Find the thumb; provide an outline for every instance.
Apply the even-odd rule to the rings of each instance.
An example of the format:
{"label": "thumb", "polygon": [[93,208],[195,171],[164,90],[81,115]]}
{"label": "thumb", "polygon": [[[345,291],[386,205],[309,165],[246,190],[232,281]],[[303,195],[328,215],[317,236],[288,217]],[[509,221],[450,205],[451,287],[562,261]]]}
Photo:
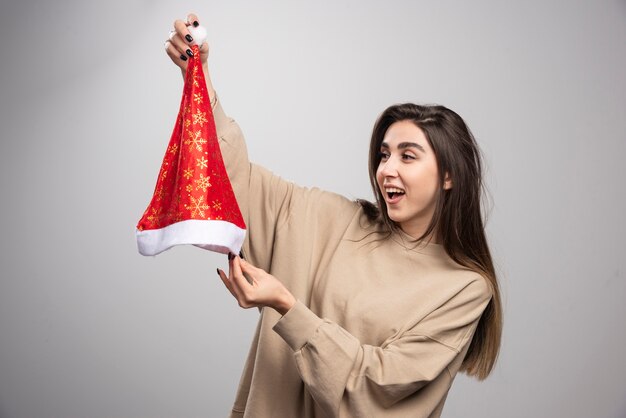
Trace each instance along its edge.
{"label": "thumb", "polygon": [[239,288],[244,289],[251,284],[248,279],[245,275],[245,269],[246,268],[242,269],[241,258],[236,256],[231,260],[232,266],[232,275],[233,279],[237,284]]}
{"label": "thumb", "polygon": [[238,259],[241,270],[245,273],[251,273],[257,268],[245,260],[237,256],[236,258]]}

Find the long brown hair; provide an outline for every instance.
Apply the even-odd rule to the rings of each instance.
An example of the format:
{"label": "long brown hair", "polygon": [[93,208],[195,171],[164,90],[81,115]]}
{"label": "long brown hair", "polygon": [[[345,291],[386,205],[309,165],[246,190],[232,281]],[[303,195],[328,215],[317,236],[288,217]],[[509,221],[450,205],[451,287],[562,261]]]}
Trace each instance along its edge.
{"label": "long brown hair", "polygon": [[[390,106],[384,111],[375,123],[370,143],[369,158],[369,177],[376,199],[376,204],[363,200],[358,200],[370,220],[382,223],[390,234],[400,228],[388,215],[385,202],[376,180],[376,172],[381,159],[380,147],[388,128],[397,121],[410,120],[423,131],[435,154],[439,173],[439,184],[434,215],[426,231],[417,241],[422,241],[437,231],[448,255],[457,263],[481,274],[491,285],[492,297],[481,317],[460,370],[481,380],[485,379],[493,369],[498,356],[502,331],[502,310],[498,282],[484,231],[484,223],[481,207],[481,198],[484,187],[482,176],[482,159],[479,147],[466,124],[458,114],[444,106],[434,105],[419,105],[407,103]],[[452,180],[453,187],[444,191],[443,186],[446,172]]]}

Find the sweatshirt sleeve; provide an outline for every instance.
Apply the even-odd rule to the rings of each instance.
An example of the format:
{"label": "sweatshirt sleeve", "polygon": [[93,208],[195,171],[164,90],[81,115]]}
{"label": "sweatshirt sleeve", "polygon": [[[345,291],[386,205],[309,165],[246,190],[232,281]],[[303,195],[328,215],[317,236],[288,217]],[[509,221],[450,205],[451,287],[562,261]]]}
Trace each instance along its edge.
{"label": "sweatshirt sleeve", "polygon": [[212,107],[223,160],[240,209],[247,227],[246,239],[244,243],[243,250],[249,261],[261,268],[268,270],[271,265],[271,254],[277,227],[280,221],[281,216],[285,216],[285,210],[292,199],[295,185],[282,179],[264,168],[250,162],[244,136],[237,122],[225,114],[217,95]]}
{"label": "sweatshirt sleeve", "polygon": [[362,410],[393,409],[395,404],[413,394],[440,375],[470,340],[480,317],[492,295],[485,280],[481,279],[470,283],[441,306],[399,337],[380,346],[365,345],[337,324],[320,318],[299,301],[273,328],[293,350],[298,370],[303,380],[316,402],[330,416],[338,416],[340,409],[352,412],[352,408]]}

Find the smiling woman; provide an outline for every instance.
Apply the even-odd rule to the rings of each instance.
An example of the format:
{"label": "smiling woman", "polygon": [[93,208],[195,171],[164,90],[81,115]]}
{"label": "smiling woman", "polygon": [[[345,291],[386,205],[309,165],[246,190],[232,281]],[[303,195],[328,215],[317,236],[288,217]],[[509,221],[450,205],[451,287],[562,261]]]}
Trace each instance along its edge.
{"label": "smiling woman", "polygon": [[484,231],[481,203],[483,188],[480,149],[464,120],[454,111],[439,105],[426,106],[407,103],[388,107],[381,115],[374,126],[370,144],[369,159],[370,180],[378,205],[363,200],[359,201],[370,221],[384,225],[390,235],[399,231],[415,238],[418,243],[425,240],[443,245],[450,258],[455,262],[479,273],[491,284],[492,298],[480,320],[462,369],[482,379],[486,378],[492,369],[498,356],[502,329],[502,313],[498,282]]}
{"label": "smiling woman", "polygon": [[[353,200],[314,188],[310,189],[290,183],[249,161],[243,135],[237,122],[226,115],[212,87],[207,64],[203,64],[224,162],[248,230],[241,257],[229,254],[229,274],[217,269],[222,282],[242,308],[260,307],[262,311],[231,414],[232,417],[439,417],[448,392],[459,370],[484,380],[493,368],[500,343],[501,321],[499,292],[480,216],[481,169],[478,148],[461,118],[447,108],[410,105],[392,106],[384,112],[375,125],[370,146],[370,178],[378,204]],[[187,22],[177,21],[167,46],[168,56],[182,69],[186,68],[185,50],[191,42],[187,27],[199,20],[191,14]],[[201,45],[201,61],[206,62],[209,45]]]}
{"label": "smiling woman", "polygon": [[[389,126],[380,145],[379,162],[376,172],[377,185],[384,199],[387,213],[390,219],[406,233],[414,237],[421,237],[432,219],[438,195],[439,181],[437,160],[431,146],[420,128],[409,120],[400,120]],[[448,177],[443,187],[448,190],[451,186],[451,182]],[[432,241],[438,243],[438,237]]]}

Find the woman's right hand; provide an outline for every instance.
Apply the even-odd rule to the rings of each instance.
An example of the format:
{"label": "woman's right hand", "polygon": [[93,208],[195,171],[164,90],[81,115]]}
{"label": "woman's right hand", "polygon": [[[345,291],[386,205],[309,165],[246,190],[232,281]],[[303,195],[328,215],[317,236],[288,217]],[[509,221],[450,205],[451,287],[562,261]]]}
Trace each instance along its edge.
{"label": "woman's right hand", "polygon": [[[167,53],[170,58],[184,73],[187,69],[188,59],[192,51],[191,47],[193,43],[193,39],[187,28],[188,25],[195,25],[200,24],[198,17],[194,14],[188,14],[187,21],[179,20],[179,19],[174,22],[174,33],[170,36],[170,40],[165,42],[165,48]],[[207,41],[200,46],[200,55],[202,66],[206,68],[209,51],[209,46]]]}

